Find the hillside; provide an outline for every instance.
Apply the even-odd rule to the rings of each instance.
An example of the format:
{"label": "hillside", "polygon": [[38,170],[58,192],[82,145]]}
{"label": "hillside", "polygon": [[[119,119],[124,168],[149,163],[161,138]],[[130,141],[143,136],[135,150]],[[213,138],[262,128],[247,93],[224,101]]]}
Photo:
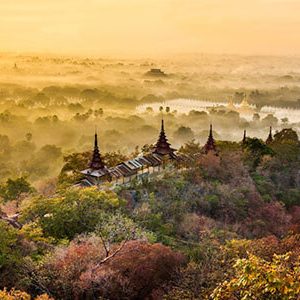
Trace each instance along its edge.
{"label": "hillside", "polygon": [[[108,182],[96,187],[74,187],[78,177],[64,175],[64,167],[57,183],[47,183],[41,191],[33,188],[25,178],[11,179],[1,186],[2,210],[0,254],[0,288],[17,289],[9,293],[15,299],[19,289],[33,296],[45,294],[38,299],[240,299],[247,296],[250,290],[255,299],[297,299],[299,288],[300,210],[300,158],[300,145],[296,132],[288,128],[275,134],[271,143],[265,144],[262,140],[248,137],[242,142],[215,141],[216,152],[203,152],[201,146],[195,141],[188,142],[178,150],[177,155],[186,158],[175,163],[169,160],[159,172],[141,180],[135,179],[125,185],[112,185]],[[91,155],[82,153],[71,158],[73,168],[87,165]],[[104,161],[113,165],[113,160],[123,159],[117,154],[103,156]]]}

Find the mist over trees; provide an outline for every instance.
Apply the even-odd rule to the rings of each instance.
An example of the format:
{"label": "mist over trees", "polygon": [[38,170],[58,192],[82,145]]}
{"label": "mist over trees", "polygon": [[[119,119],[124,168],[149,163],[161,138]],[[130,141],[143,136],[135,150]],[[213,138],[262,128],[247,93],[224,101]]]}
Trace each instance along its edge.
{"label": "mist over trees", "polygon": [[[280,119],[271,113],[262,114],[260,108],[264,106],[288,107],[295,112],[300,108],[300,61],[296,58],[201,55],[196,57],[180,57],[172,59],[119,60],[95,58],[12,55],[2,54],[0,58],[0,299],[234,299],[247,298],[251,289],[251,299],[297,299],[300,292],[299,281],[300,217],[300,164],[299,121],[290,121],[289,115]],[[161,169],[159,174],[142,180],[133,180],[126,185],[113,186],[111,182],[98,187],[79,188],[75,186],[82,178],[80,171],[88,167],[92,155],[94,132],[98,133],[100,152],[107,167],[113,167],[140,154],[150,154],[158,137],[162,118],[169,141],[182,159]],[[232,96],[235,103],[241,103],[246,93],[250,104],[255,104],[257,109],[246,119],[238,112],[213,104]],[[187,113],[174,108],[164,101],[180,98],[207,100],[213,106],[205,111],[192,108]],[[208,137],[210,123],[218,152],[204,154],[202,148]],[[160,68],[165,76],[145,75],[153,68]],[[266,141],[272,125],[272,141]],[[138,105],[145,105],[145,111],[136,110]]]}

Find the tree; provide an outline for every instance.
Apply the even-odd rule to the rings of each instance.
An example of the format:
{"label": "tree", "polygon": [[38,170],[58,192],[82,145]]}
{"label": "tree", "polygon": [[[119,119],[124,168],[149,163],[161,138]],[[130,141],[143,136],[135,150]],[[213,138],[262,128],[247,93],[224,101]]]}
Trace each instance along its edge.
{"label": "tree", "polygon": [[12,263],[17,259],[18,255],[16,251],[12,251],[13,245],[16,244],[18,237],[17,230],[0,220],[0,233],[1,231],[0,240],[0,270],[4,271],[3,270],[4,266],[6,266]]}
{"label": "tree", "polygon": [[289,143],[298,145],[299,141],[299,139],[297,133],[297,132],[290,128],[286,129],[284,129],[279,132],[277,132],[274,136],[274,142],[283,143]]}
{"label": "tree", "polygon": [[264,220],[263,221],[260,228],[263,233],[264,229],[268,234],[273,234],[276,236],[283,236],[287,231],[290,224],[290,219],[291,219],[286,212],[285,208],[283,204],[278,202],[272,202],[270,203],[266,203],[261,209],[261,220]]}
{"label": "tree", "polygon": [[128,157],[123,154],[119,151],[115,151],[111,152],[108,152],[103,155],[103,159],[108,167],[113,167],[120,163],[125,161],[128,160]]}
{"label": "tree", "polygon": [[150,144],[145,144],[142,148],[142,150],[141,148],[143,154],[146,155],[152,153],[154,149],[154,146],[152,144],[148,145]]}
{"label": "tree", "polygon": [[201,149],[200,144],[193,139],[193,140],[190,141],[184,144],[179,150],[179,152],[190,157],[194,157],[193,156],[200,153],[201,151]]}
{"label": "tree", "polygon": [[5,300],[31,300],[31,299],[30,295],[24,292],[17,290],[13,289],[9,291],[8,292],[5,288],[4,290],[0,290],[0,299]]}
{"label": "tree", "polygon": [[31,157],[31,158],[23,162],[22,169],[28,173],[31,180],[39,179],[43,177],[57,172],[58,162],[60,165],[60,161],[62,158],[62,153],[61,148],[54,145],[45,145],[35,153]]}
{"label": "tree", "polygon": [[16,160],[21,158],[23,160],[30,158],[32,154],[35,150],[36,149],[36,145],[34,143],[23,140],[24,141],[20,141],[15,144],[14,147],[11,152],[13,156],[17,159]]}
{"label": "tree", "polygon": [[89,119],[90,115],[88,112],[81,114],[77,112],[73,117],[73,120],[79,122],[83,122]]}
{"label": "tree", "polygon": [[83,99],[91,101],[94,101],[99,98],[99,93],[98,89],[94,88],[96,89],[86,89],[82,91],[80,95]]}
{"label": "tree", "polygon": [[53,101],[53,104],[58,106],[67,105],[69,103],[67,98],[63,96],[59,95],[61,96],[56,96]]}
{"label": "tree", "polygon": [[260,115],[258,113],[254,113],[253,116],[253,120],[254,122],[258,122],[260,119]]}
{"label": "tree", "polygon": [[101,117],[103,116],[103,112],[104,113],[102,108],[98,108],[100,109],[96,109],[94,112],[94,115],[96,118]]}
{"label": "tree", "polygon": [[79,103],[71,103],[68,105],[68,109],[72,112],[80,112],[84,110],[84,107]]}
{"label": "tree", "polygon": [[50,98],[43,93],[40,92],[36,94],[32,99],[33,103],[35,104],[35,103],[39,104],[43,106],[48,106],[50,102]]}
{"label": "tree", "polygon": [[83,152],[81,153],[73,153],[69,155],[65,155],[63,159],[65,163],[61,170],[59,177],[59,183],[62,184],[66,183],[68,184],[73,183],[79,180],[83,176],[78,172],[87,168],[90,160],[91,158],[91,152]]}
{"label": "tree", "polygon": [[276,126],[278,123],[278,119],[272,114],[268,114],[265,118],[261,119],[263,120],[261,121],[264,126]]}
{"label": "tree", "polygon": [[20,238],[18,234],[18,230],[7,224],[4,221],[0,220],[0,288],[6,287],[10,287],[14,284],[16,284],[17,279],[20,265],[22,264],[22,259],[21,250],[26,250],[21,248],[20,243]]}
{"label": "tree", "polygon": [[53,254],[38,271],[40,280],[39,282],[49,290],[59,299],[97,299],[101,298],[110,299],[145,299],[169,280],[183,262],[184,260],[183,256],[160,244],[150,244],[141,240],[133,241],[129,241],[124,244],[114,245],[112,251],[113,255],[106,257],[101,240],[94,237],[78,240],[73,242],[67,247],[58,249]]}
{"label": "tree", "polygon": [[198,119],[201,119],[199,118],[206,120],[208,116],[208,113],[204,111],[191,110],[189,113],[190,118],[191,117],[194,117]]}
{"label": "tree", "polygon": [[271,262],[250,254],[248,258],[237,260],[234,266],[236,274],[233,278],[228,281],[225,281],[216,288],[211,296],[212,299],[217,300],[229,300],[250,299],[289,300],[293,299],[295,300],[299,299],[300,289],[300,283],[299,279],[300,273],[300,260],[299,256],[295,262],[291,262],[289,253],[282,255],[274,255]]}
{"label": "tree", "polygon": [[89,232],[93,231],[104,216],[103,212],[112,212],[124,204],[117,196],[114,192],[99,190],[95,187],[83,189],[70,188],[62,192],[55,197],[48,198],[39,196],[29,199],[23,204],[22,211],[22,220],[25,222],[36,221],[43,230],[46,236],[51,236],[57,239],[61,239],[65,238],[72,239],[77,235],[85,232]]}
{"label": "tree", "polygon": [[24,177],[21,177],[14,180],[15,179],[8,179],[6,183],[6,184],[1,187],[0,188],[0,194],[4,201],[17,200],[22,194],[26,193],[30,193],[34,191],[33,187],[30,184]]}
{"label": "tree", "polygon": [[146,107],[146,111],[148,114],[152,114],[153,112],[153,108],[151,107]]}
{"label": "tree", "polygon": [[256,138],[248,138],[243,145],[243,146],[246,151],[246,158],[250,164],[253,169],[257,169],[255,168],[261,163],[263,156],[268,155],[274,155],[274,154],[273,150],[260,140]]}
{"label": "tree", "polygon": [[37,159],[40,160],[40,163],[44,162],[42,161],[46,161],[49,163],[50,160],[52,163],[62,156],[62,153],[61,148],[58,147],[54,145],[45,145],[38,151],[37,155]]}
{"label": "tree", "polygon": [[282,123],[285,125],[287,125],[289,121],[287,117],[285,117],[281,119]]}
{"label": "tree", "polygon": [[100,237],[107,256],[111,255],[111,246],[115,243],[120,243],[123,241],[134,240],[138,239],[147,241],[154,242],[156,239],[155,235],[143,229],[133,222],[133,220],[119,213],[112,214],[105,214],[105,212],[101,218],[99,218],[99,223],[98,223],[94,232],[96,236]]}
{"label": "tree", "polygon": [[184,141],[186,142],[192,140],[194,137],[194,133],[190,127],[180,126],[174,133],[174,138],[180,140],[180,141]]}
{"label": "tree", "polygon": [[257,256],[267,261],[271,262],[274,254],[281,255],[285,254],[289,251],[291,260],[294,261],[300,253],[300,234],[294,234],[285,237],[281,239],[273,235],[269,235],[259,239],[247,240],[235,239],[228,241],[223,249],[225,252],[226,259],[232,262],[239,258],[247,258],[249,254]]}
{"label": "tree", "polygon": [[28,132],[30,133],[26,133],[25,138],[27,142],[30,142],[32,139],[32,133]]}
{"label": "tree", "polygon": [[[0,299],[3,300],[30,300],[32,299],[30,295],[25,292],[18,290],[12,289],[9,291],[8,292],[5,288],[4,290],[0,290]],[[42,295],[36,297],[35,300],[53,300],[55,299],[51,298],[46,294],[42,294]]]}

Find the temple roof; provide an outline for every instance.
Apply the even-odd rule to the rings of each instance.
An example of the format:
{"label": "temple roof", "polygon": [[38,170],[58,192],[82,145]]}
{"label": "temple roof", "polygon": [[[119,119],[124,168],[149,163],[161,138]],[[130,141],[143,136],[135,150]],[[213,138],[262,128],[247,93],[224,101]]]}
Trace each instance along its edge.
{"label": "temple roof", "polygon": [[97,134],[95,134],[95,142],[93,154],[91,162],[89,168],[81,171],[81,173],[88,176],[93,177],[100,178],[106,176],[112,176],[117,178],[122,177],[128,177],[137,174],[138,171],[149,167],[155,167],[159,166],[163,164],[163,156],[166,155],[173,159],[178,157],[174,154],[175,149],[171,148],[167,140],[164,129],[164,123],[162,120],[161,131],[159,137],[153,152],[147,155],[137,157],[123,162],[114,167],[107,169],[103,162],[99,151],[98,144]]}
{"label": "temple roof", "polygon": [[266,144],[269,144],[273,142],[272,128],[270,125],[270,129],[268,137],[266,141]]}
{"label": "temple roof", "polygon": [[98,170],[105,169],[105,166],[102,160],[99,150],[98,146],[98,142],[97,133],[95,133],[94,143],[94,147],[92,159],[90,165],[90,169],[93,170]]}
{"label": "temple roof", "polygon": [[216,152],[216,148],[215,141],[213,137],[212,125],[210,125],[210,129],[208,139],[204,147],[203,148],[203,149],[206,154],[210,151],[212,151]]}
{"label": "temple roof", "polygon": [[238,110],[239,113],[244,114],[253,114],[255,110],[254,109],[250,104],[249,105],[248,99],[246,95],[240,104],[237,110]]}
{"label": "temple roof", "polygon": [[109,169],[109,173],[113,176],[118,178],[131,176],[137,174],[138,171],[141,170],[146,167],[156,167],[162,164],[162,157],[159,155],[152,153],[154,154],[149,154],[145,156],[139,156],[130,160],[122,162],[116,166]]}
{"label": "temple roof", "polygon": [[171,159],[172,158],[175,158],[176,156],[174,152],[176,151],[175,149],[171,148],[170,143],[169,143],[165,133],[164,126],[164,120],[162,120],[161,125],[161,129],[158,140],[154,148],[153,154],[154,153],[165,156],[165,155],[169,155]]}

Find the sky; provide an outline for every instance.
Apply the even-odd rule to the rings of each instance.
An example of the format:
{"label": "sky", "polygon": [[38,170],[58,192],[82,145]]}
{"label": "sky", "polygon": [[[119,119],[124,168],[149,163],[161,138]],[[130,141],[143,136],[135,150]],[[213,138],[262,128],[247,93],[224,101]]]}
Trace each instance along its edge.
{"label": "sky", "polygon": [[179,53],[223,53],[277,55],[300,55],[300,0],[71,0],[0,0],[0,52],[34,52],[85,55],[137,56],[150,55],[171,55]]}

